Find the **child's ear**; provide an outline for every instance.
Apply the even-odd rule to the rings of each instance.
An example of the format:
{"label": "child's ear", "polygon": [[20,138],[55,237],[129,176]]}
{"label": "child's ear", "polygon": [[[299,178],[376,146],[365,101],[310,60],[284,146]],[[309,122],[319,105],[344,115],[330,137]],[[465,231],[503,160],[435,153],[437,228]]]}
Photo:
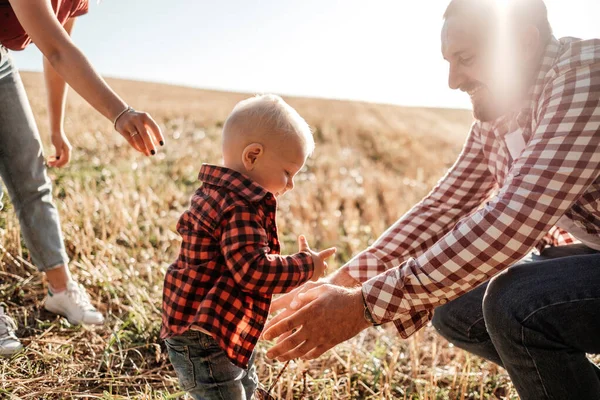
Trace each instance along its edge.
{"label": "child's ear", "polygon": [[263,146],[258,143],[252,143],[247,146],[243,151],[242,156],[242,162],[247,171],[252,171],[255,166],[258,159],[262,156],[263,152]]}

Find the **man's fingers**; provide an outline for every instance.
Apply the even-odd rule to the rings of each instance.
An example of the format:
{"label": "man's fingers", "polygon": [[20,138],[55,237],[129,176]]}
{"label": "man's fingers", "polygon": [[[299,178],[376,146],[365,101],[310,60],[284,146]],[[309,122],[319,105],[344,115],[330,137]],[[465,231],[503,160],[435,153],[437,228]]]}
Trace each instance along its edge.
{"label": "man's fingers", "polygon": [[263,336],[265,340],[270,340],[275,338],[286,332],[299,328],[306,320],[306,310],[299,310],[288,317],[274,324],[264,331]]}
{"label": "man's fingers", "polygon": [[313,282],[309,281],[296,288],[288,293],[278,297],[272,301],[270,308],[270,313],[276,312],[282,309],[290,308],[291,305],[298,294],[308,290],[320,284]]}
{"label": "man's fingers", "polygon": [[287,352],[280,355],[276,357],[278,361],[282,362],[301,357],[305,356],[309,352],[313,350],[317,347],[318,343],[317,344],[315,338],[310,338],[303,343]]}
{"label": "man's fingers", "polygon": [[[280,321],[288,317],[294,313],[294,311],[290,309],[286,309],[280,313],[272,318],[266,322],[263,332],[265,332],[270,328],[275,325]],[[260,338],[264,338],[264,334]]]}
{"label": "man's fingers", "polygon": [[271,359],[277,358],[285,354],[294,349],[304,342],[307,339],[305,333],[302,329],[300,329],[290,335],[284,340],[280,341],[270,349],[267,352],[266,356]]}
{"label": "man's fingers", "polygon": [[309,303],[308,301],[300,301],[298,296],[303,293],[317,287],[321,286],[322,284],[321,282],[317,282],[309,281],[304,284],[299,288],[289,293],[292,294],[293,292],[294,296],[289,304],[289,308],[294,309],[292,310],[297,310],[301,308],[305,305]]}
{"label": "man's fingers", "polygon": [[300,304],[294,308],[300,308],[309,303],[317,299],[326,289],[327,285],[320,285],[304,292],[298,294],[294,300]]}
{"label": "man's fingers", "polygon": [[290,303],[294,298],[299,289],[297,288],[292,291],[278,297],[271,302],[269,313],[274,313],[281,310],[289,307]]}
{"label": "man's fingers", "polygon": [[327,344],[323,344],[316,347],[309,351],[304,355],[299,357],[302,359],[305,360],[312,360],[317,358],[330,349]]}
{"label": "man's fingers", "polygon": [[281,335],[277,338],[276,343],[280,343],[281,342],[296,332],[292,331],[294,330],[290,331],[289,331]]}
{"label": "man's fingers", "polygon": [[321,251],[319,254],[319,258],[320,256],[321,260],[324,260],[330,257],[336,253],[336,248],[334,247]]}

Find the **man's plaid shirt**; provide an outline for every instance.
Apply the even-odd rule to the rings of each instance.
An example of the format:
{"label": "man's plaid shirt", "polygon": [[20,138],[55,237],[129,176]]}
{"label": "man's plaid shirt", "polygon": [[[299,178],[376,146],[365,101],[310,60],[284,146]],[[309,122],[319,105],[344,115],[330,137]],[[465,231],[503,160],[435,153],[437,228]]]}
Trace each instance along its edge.
{"label": "man's plaid shirt", "polygon": [[180,218],[176,229],[183,238],[179,256],[166,272],[163,296],[163,324],[161,336],[165,338],[181,334],[190,329],[199,329],[211,334],[234,364],[245,369],[268,315],[272,295],[290,291],[311,278],[314,268],[312,257],[308,252],[302,252],[288,256],[281,256],[276,224],[276,200],[273,195],[242,174],[223,167],[203,165],[198,178],[203,184],[192,197],[190,207]]}
{"label": "man's plaid shirt", "polygon": [[[572,243],[573,237],[553,226],[563,214],[591,235],[600,236],[600,40],[552,39],[546,48],[535,83],[531,87],[526,107],[492,122],[475,122],[457,161],[431,193],[392,226],[370,247],[355,257],[344,267],[351,276],[362,282],[363,295],[375,320],[379,322],[394,322],[402,337],[407,338],[430,320],[434,308],[458,297],[486,281],[521,258],[534,248]],[[511,154],[511,141],[522,142],[520,154]]]}

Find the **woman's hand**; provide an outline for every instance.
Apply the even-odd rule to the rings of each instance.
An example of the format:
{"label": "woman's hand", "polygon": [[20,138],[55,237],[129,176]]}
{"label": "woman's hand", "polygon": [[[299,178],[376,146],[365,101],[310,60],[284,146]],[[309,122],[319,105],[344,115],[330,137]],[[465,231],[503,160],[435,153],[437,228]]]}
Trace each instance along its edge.
{"label": "woman's hand", "polygon": [[112,122],[119,116],[115,129],[137,150],[147,155],[156,153],[155,142],[164,142],[160,129],[148,114],[132,110],[122,115],[119,115],[128,105],[113,91],[96,71],[81,51],[72,41],[67,31],[58,21],[55,14],[50,0],[9,0],[14,12],[22,26],[42,53],[52,68],[65,82],[85,99],[93,107]]}
{"label": "woman's hand", "polygon": [[55,155],[48,157],[47,164],[50,167],[55,167],[60,168],[68,164],[70,160],[72,147],[68,139],[63,131],[59,131],[51,134],[51,142],[55,149]]}
{"label": "woman's hand", "polygon": [[156,144],[164,145],[164,138],[160,128],[150,115],[144,112],[130,109],[118,117],[115,124],[116,129],[128,142],[135,149],[148,156],[156,154]]}

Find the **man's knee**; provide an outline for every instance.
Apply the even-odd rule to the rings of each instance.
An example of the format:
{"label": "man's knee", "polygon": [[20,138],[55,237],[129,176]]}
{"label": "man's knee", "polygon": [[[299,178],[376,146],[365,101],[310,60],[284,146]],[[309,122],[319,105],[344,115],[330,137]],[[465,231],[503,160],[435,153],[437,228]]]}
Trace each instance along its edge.
{"label": "man's knee", "polygon": [[512,328],[518,326],[518,308],[519,290],[516,284],[517,276],[514,270],[508,269],[493,278],[488,285],[487,289],[483,298],[483,314],[486,327],[490,337],[506,336],[510,334]]}
{"label": "man's knee", "polygon": [[448,309],[448,305],[444,305],[439,307],[435,309],[433,317],[431,322],[437,332],[447,339],[449,339],[449,334],[451,331],[452,321]]}
{"label": "man's knee", "polygon": [[468,328],[463,321],[465,316],[461,317],[467,310],[462,309],[456,302],[451,302],[435,309],[432,321],[432,324],[439,334],[452,343],[460,342],[464,342],[469,340]]}

